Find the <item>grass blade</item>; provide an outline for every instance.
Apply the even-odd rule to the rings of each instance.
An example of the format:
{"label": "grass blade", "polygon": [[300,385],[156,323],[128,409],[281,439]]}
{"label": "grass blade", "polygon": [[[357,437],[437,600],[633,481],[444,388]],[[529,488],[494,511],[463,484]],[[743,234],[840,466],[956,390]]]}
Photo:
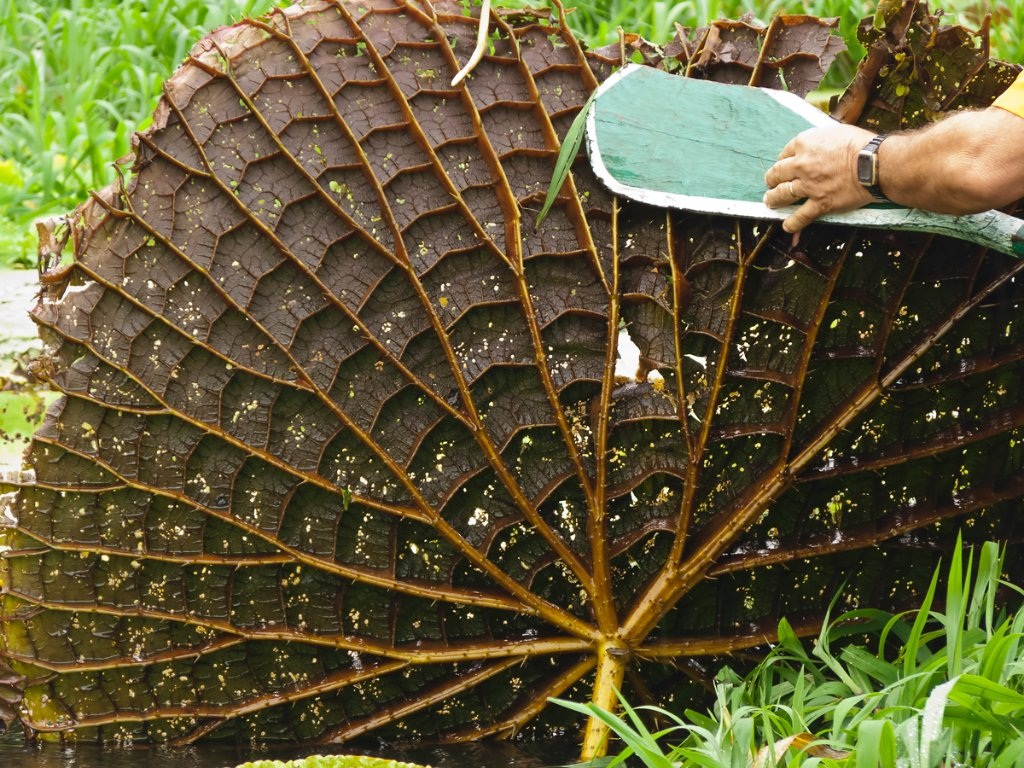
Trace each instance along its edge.
{"label": "grass blade", "polygon": [[962,663],[964,620],[967,610],[964,591],[970,581],[973,558],[973,552],[969,555],[966,573],[963,566],[963,546],[961,537],[958,533],[957,543],[953,552],[948,572],[945,610],[943,615],[946,633],[946,652],[947,674],[950,679],[962,673]]}
{"label": "grass blade", "polygon": [[858,729],[855,759],[855,768],[889,768],[896,765],[896,738],[892,723],[885,719],[863,721]]}
{"label": "grass blade", "polygon": [[537,217],[535,224],[535,229],[539,228],[560,192],[569,174],[571,166],[578,153],[585,134],[586,120],[597,94],[596,89],[586,101],[573,121],[561,145],[550,184],[541,210]]}
{"label": "grass blade", "polygon": [[957,682],[957,677],[935,687],[928,697],[922,715],[920,736],[921,764],[930,767],[941,761],[945,753],[948,736],[943,739],[943,718],[946,706],[950,693]]}
{"label": "grass blade", "polygon": [[[657,737],[651,735],[644,727],[642,732],[636,730],[620,717],[592,703],[581,704],[552,697],[551,701],[578,713],[594,717],[603,723],[624,742],[641,761],[649,768],[675,768],[674,764],[665,755],[657,743]],[[675,728],[660,732],[658,736],[664,735]],[[635,718],[635,713],[631,709],[630,714],[631,719]]]}
{"label": "grass blade", "polygon": [[903,649],[903,677],[909,677],[917,671],[918,655],[921,645],[921,639],[928,619],[931,606],[933,602],[941,569],[941,565],[936,568],[929,587],[921,606],[916,614],[912,629]]}

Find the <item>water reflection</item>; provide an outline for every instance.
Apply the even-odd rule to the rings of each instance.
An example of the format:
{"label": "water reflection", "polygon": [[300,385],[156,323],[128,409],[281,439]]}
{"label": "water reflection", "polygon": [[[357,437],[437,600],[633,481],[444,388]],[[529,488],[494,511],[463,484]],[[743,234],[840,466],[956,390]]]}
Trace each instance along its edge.
{"label": "water reflection", "polygon": [[214,744],[180,750],[169,750],[153,748],[101,748],[94,745],[81,745],[66,747],[56,744],[25,745],[19,733],[0,737],[0,768],[149,768],[223,768],[254,759],[272,759],[287,760],[312,754],[364,754],[420,763],[438,768],[548,768],[574,762],[577,746],[569,742],[550,744],[513,744],[498,742],[487,742],[450,746],[422,747],[394,747],[375,749],[359,749],[350,747],[290,749],[280,747],[256,749]]}

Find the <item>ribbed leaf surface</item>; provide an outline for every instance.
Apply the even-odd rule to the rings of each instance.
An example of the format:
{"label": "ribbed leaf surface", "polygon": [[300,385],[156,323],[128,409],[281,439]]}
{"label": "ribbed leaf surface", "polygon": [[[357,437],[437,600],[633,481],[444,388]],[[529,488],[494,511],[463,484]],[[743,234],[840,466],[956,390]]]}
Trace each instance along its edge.
{"label": "ribbed leaf surface", "polygon": [[[792,249],[786,235],[762,224],[655,210],[617,202],[598,186],[582,158],[543,227],[533,229],[563,133],[590,92],[622,60],[635,57],[681,74],[809,91],[836,52],[828,21],[782,16],[768,26],[726,21],[680,35],[662,51],[630,35],[608,50],[586,53],[560,23],[536,12],[500,12],[491,16],[491,49],[464,85],[447,85],[468,56],[478,23],[456,3],[307,2],[210,35],[171,80],[125,185],[97,196],[52,236],[48,294],[34,312],[50,348],[39,369],[64,393],[33,440],[25,478],[8,505],[0,649],[13,669],[0,690],[32,731],[77,730],[81,738],[191,741],[206,735],[339,742],[371,731],[383,738],[465,739],[560,728],[568,716],[544,710],[547,697],[626,687],[634,700],[687,700],[717,655],[764,644],[784,614],[803,632],[813,631],[843,580],[849,601],[909,601],[965,514],[978,537],[1008,533],[1024,487],[1021,456],[1021,262],[928,237],[818,227]],[[959,103],[984,104],[1013,75],[962,29],[940,50],[925,33],[938,22],[912,3],[879,44],[890,62],[915,59],[913,73],[893,66],[862,80],[866,121],[916,123]],[[613,376],[622,322],[643,352],[636,381]],[[73,238],[73,263],[57,267],[61,236]]]}

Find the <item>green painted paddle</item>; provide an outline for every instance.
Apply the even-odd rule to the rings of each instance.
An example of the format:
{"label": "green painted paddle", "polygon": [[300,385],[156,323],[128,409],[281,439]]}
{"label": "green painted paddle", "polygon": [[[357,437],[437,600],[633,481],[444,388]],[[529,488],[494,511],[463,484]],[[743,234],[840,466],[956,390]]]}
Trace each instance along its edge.
{"label": "green painted paddle", "polygon": [[[761,219],[783,220],[794,208],[771,209],[763,204],[764,174],[792,136],[809,127],[830,123],[832,119],[793,93],[775,90],[725,84],[676,76],[645,66],[629,65],[616,72],[597,89],[587,119],[587,140],[590,160],[597,175],[617,195],[659,206]],[[935,214],[884,202],[846,213],[824,215],[819,221],[848,225],[928,232],[959,238],[1012,255],[1024,258],[1024,221],[996,211],[964,216]]]}

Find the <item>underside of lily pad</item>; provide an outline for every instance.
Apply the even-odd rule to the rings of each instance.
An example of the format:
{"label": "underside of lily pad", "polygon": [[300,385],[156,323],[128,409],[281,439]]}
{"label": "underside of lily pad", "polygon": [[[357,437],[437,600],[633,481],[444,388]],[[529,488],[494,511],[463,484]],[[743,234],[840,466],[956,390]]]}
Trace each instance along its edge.
{"label": "underside of lily pad", "polygon": [[[811,91],[837,51],[832,21],[803,16],[716,22],[658,47],[629,34],[611,48],[590,52],[547,10],[492,11],[488,52],[463,84],[449,82],[469,57],[479,20],[458,2],[311,1],[212,33],[173,77],[120,185],[98,194],[43,238],[46,292],[33,313],[48,347],[37,371],[63,394],[34,438],[20,479],[4,483],[0,710],[31,734],[73,734],[79,739],[189,743],[205,737],[332,743],[370,734],[385,740],[457,740],[573,732],[579,725],[548,696],[612,703],[616,687],[633,701],[683,707],[697,700],[723,657],[770,643],[783,615],[803,634],[818,632],[830,598],[884,607],[911,604],[962,527],[968,539],[1013,539],[1024,489],[1022,261],[935,236],[817,226],[794,245],[775,225],[644,207],[611,198],[580,156],[550,215],[534,228],[563,134],[594,87],[629,59],[685,76]],[[986,105],[1015,77],[1014,67],[989,60],[986,33],[942,26],[925,5],[908,2],[863,32],[869,55],[833,114],[883,130],[919,125],[952,110]],[[635,377],[614,375],[622,327],[642,351]]]}

